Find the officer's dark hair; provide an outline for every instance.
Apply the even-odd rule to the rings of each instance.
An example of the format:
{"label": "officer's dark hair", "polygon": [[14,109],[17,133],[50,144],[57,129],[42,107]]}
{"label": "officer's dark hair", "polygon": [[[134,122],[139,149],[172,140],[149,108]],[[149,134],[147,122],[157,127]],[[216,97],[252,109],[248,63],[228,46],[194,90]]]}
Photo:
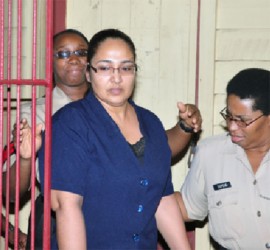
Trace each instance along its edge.
{"label": "officer's dark hair", "polygon": [[80,36],[86,43],[88,46],[88,40],[85,35],[81,32],[75,29],[67,29],[63,30],[57,33],[53,36],[53,42],[55,43],[57,39],[58,38],[63,35],[70,34],[74,34]]}
{"label": "officer's dark hair", "polygon": [[241,99],[254,99],[253,111],[260,110],[265,115],[270,115],[270,71],[264,69],[258,68],[249,68],[241,71],[234,76],[229,82],[227,86],[227,97],[233,94],[237,96]]}

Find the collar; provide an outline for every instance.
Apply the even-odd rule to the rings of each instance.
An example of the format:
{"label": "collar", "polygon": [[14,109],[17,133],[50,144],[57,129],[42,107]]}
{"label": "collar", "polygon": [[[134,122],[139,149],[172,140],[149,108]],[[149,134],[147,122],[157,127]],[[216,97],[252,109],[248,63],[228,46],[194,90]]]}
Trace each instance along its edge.
{"label": "collar", "polygon": [[55,86],[53,90],[53,97],[52,95],[53,101],[52,105],[53,107],[53,114],[61,108],[72,101],[64,92],[64,91],[57,86]]}

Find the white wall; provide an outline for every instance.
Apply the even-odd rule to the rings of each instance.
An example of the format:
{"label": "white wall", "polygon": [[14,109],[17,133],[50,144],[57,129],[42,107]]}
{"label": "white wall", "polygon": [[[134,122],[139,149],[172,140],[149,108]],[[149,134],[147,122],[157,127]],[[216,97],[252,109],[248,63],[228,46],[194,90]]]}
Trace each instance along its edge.
{"label": "white wall", "polygon": [[228,0],[224,1],[220,0],[217,5],[216,26],[215,65],[215,71],[214,80],[215,84],[214,95],[214,114],[215,112],[214,129],[215,133],[219,132],[220,117],[217,117],[218,112],[225,106],[224,98],[225,100],[224,92],[227,81],[235,75],[239,71],[244,68],[253,67],[260,67],[270,70],[270,0],[236,0],[238,1]]}

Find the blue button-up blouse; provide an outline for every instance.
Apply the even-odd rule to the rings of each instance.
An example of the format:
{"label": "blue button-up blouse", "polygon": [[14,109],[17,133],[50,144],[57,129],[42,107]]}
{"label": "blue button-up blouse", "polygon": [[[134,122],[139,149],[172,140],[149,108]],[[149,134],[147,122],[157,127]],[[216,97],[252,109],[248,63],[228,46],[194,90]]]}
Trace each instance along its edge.
{"label": "blue button-up blouse", "polygon": [[[157,229],[155,215],[157,208],[162,197],[173,193],[173,189],[170,166],[171,154],[164,129],[160,121],[153,113],[130,102],[134,107],[139,121],[141,133],[145,139],[145,148],[143,161],[138,160],[116,124],[93,94],[89,93],[85,99],[69,104],[56,113],[53,118],[52,143],[52,189],[70,192],[81,195],[83,199],[82,209],[86,226],[87,236],[87,249],[157,249]],[[40,163],[41,183],[44,183],[43,145],[40,154]]]}

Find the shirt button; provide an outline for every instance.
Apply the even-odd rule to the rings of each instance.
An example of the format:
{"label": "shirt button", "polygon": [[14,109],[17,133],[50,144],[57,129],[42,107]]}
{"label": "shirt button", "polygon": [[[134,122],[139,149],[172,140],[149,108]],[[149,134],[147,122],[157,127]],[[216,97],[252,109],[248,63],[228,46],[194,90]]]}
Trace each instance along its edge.
{"label": "shirt button", "polygon": [[270,249],[270,242],[267,242],[265,245],[266,248],[269,249]]}
{"label": "shirt button", "polygon": [[261,212],[259,211],[257,211],[257,216],[260,217],[261,217]]}
{"label": "shirt button", "polygon": [[141,185],[144,186],[148,186],[149,183],[147,179],[142,179],[140,182]]}
{"label": "shirt button", "polygon": [[218,201],[216,204],[217,206],[221,206],[222,205],[222,201]]}
{"label": "shirt button", "polygon": [[255,179],[253,182],[253,185],[256,185],[257,183],[257,181]]}
{"label": "shirt button", "polygon": [[138,242],[140,239],[139,235],[137,234],[133,234],[132,239],[133,237],[134,242]]}
{"label": "shirt button", "polygon": [[143,211],[143,205],[139,205],[138,208],[138,210],[137,210],[139,213]]}

